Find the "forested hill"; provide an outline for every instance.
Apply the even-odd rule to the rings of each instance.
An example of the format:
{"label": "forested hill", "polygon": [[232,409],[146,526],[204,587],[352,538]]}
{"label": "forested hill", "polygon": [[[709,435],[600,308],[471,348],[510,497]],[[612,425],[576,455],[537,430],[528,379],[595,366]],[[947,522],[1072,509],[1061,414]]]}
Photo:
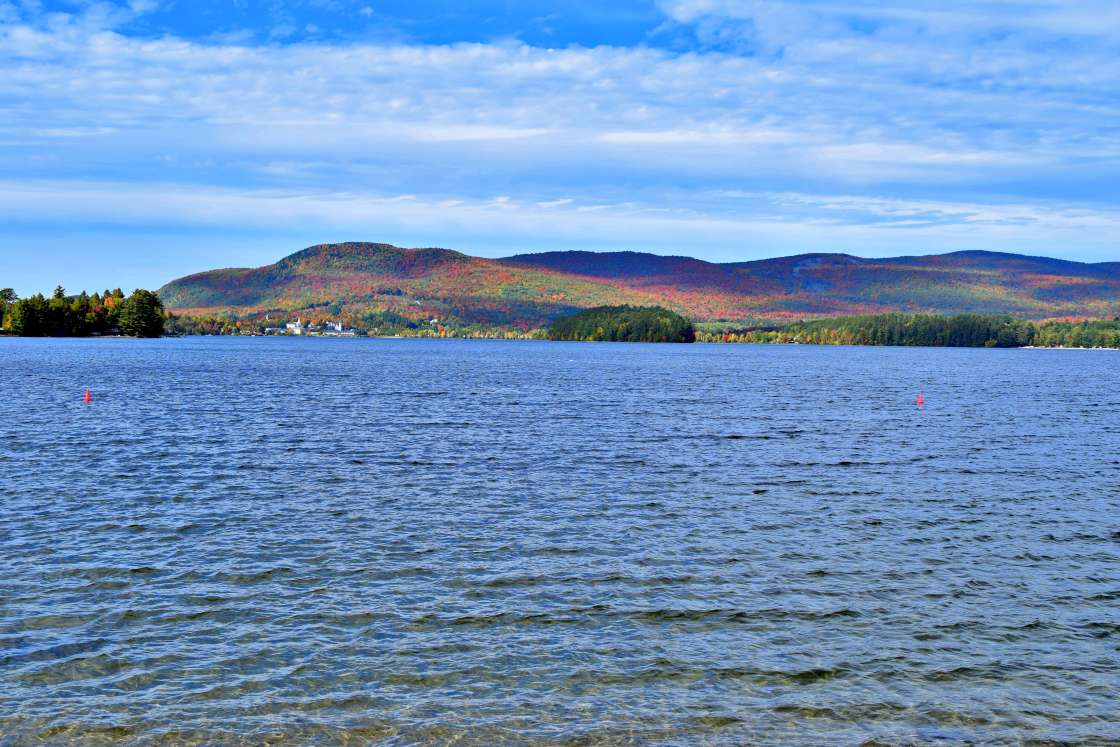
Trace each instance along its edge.
{"label": "forested hill", "polygon": [[582,309],[599,306],[663,306],[697,321],[789,321],[832,316],[894,312],[1009,314],[1024,318],[1088,317],[1111,318],[1120,315],[1120,263],[1090,264],[996,252],[961,252],[939,255],[868,259],[841,254],[811,254],[721,265],[683,256],[663,256],[634,252],[555,252],[519,255],[499,260],[479,258],[441,248],[405,249],[386,244],[347,243],[313,246],[266,267],[216,270],[175,280],[159,291],[166,307],[179,313],[235,313],[243,318],[270,315],[321,315],[355,320],[389,318],[466,326],[535,328]]}

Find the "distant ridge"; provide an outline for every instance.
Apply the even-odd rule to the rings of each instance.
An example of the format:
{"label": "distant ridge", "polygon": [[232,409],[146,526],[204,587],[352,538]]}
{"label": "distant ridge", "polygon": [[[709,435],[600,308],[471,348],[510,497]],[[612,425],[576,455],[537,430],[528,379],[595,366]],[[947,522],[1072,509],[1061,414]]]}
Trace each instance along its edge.
{"label": "distant ridge", "polygon": [[412,319],[436,318],[463,325],[535,327],[575,310],[604,305],[661,305],[700,321],[775,321],[890,311],[921,311],[939,313],[1007,313],[1027,318],[1112,317],[1120,314],[1120,262],[1094,264],[1000,252],[963,251],[937,255],[864,258],[843,254],[817,253],[731,263],[714,263],[683,256],[665,256],[631,251],[617,252],[559,251],[485,259],[442,248],[407,249],[381,243],[349,242],[312,246],[265,267],[211,270],[174,280],[159,291],[165,303],[172,311],[197,313],[362,315],[388,312]]}

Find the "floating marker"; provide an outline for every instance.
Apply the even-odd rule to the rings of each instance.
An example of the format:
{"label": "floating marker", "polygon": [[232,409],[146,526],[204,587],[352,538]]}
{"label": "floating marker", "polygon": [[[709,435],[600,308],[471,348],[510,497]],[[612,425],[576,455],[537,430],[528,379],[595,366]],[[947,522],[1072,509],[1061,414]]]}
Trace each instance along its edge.
{"label": "floating marker", "polygon": [[84,396],[84,403],[89,404],[92,402],[92,398],[90,389],[86,388]]}
{"label": "floating marker", "polygon": [[918,395],[917,396],[917,405],[920,407],[924,406],[924,399],[922,391],[919,391]]}

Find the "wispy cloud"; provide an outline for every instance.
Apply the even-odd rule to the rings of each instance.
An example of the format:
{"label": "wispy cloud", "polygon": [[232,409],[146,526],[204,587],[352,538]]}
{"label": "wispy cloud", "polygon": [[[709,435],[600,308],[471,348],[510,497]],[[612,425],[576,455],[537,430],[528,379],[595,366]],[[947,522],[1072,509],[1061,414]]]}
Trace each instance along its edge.
{"label": "wispy cloud", "polygon": [[[187,229],[320,230],[329,235],[371,236],[425,243],[441,239],[453,246],[500,256],[509,246],[554,248],[603,242],[605,248],[649,248],[668,252],[676,246],[713,248],[720,260],[745,259],[773,254],[773,247],[799,246],[806,250],[840,250],[871,255],[956,248],[1040,249],[1050,243],[1097,236],[1085,244],[1090,256],[1111,249],[1113,236],[1120,235],[1120,209],[1022,202],[978,203],[836,195],[727,191],[678,195],[673,207],[639,201],[612,203],[567,199],[543,201],[524,196],[502,195],[482,198],[380,193],[355,190],[306,190],[190,186],[170,183],[131,184],[126,182],[0,181],[0,218],[12,229],[48,222],[56,226],[107,225],[169,225]],[[489,250],[477,237],[504,238]],[[646,237],[639,245],[634,235]]]}
{"label": "wispy cloud", "polygon": [[522,46],[459,45],[446,47],[297,45],[266,47],[191,43],[176,39],[136,40],[106,30],[92,33],[70,26],[49,30],[16,24],[0,30],[5,72],[0,93],[7,114],[6,134],[26,135],[26,114],[36,112],[36,132],[116,129],[122,148],[142,159],[146,148],[326,155],[341,150],[361,158],[365,146],[376,156],[401,147],[414,158],[430,142],[463,142],[464,148],[438,153],[449,175],[495,155],[488,147],[510,140],[536,140],[501,152],[500,164],[523,172],[567,162],[579,170],[604,158],[671,176],[691,162],[721,178],[729,171],[765,179],[780,164],[808,177],[818,168],[830,170],[829,181],[850,174],[863,183],[905,176],[960,179],[953,171],[967,166],[987,176],[991,169],[1054,169],[1078,160],[1080,167],[1105,171],[1120,154],[1110,116],[1119,113],[1117,101],[1097,102],[1108,68],[1120,74],[1116,62],[1093,58],[1065,71],[1051,69],[1029,88],[1011,93],[993,86],[950,86],[880,73],[869,79],[839,67],[816,75],[779,63],[719,53],[677,55],[650,49],[587,49],[545,50]]}
{"label": "wispy cloud", "polygon": [[1120,177],[1120,12],[1112,0],[981,2],[932,10],[918,2],[711,0],[663,0],[664,22],[644,46],[541,48],[520,42],[428,44],[307,41],[305,18],[295,44],[228,29],[191,39],[171,33],[135,35],[128,28],[157,9],[152,2],[90,2],[60,14],[0,0],[0,214],[16,220],[110,221],[252,228],[265,223],[360,231],[371,240],[429,230],[472,250],[509,233],[526,249],[572,244],[688,251],[731,259],[785,251],[841,249],[869,253],[922,249],[989,248],[1096,257],[1115,243]]}

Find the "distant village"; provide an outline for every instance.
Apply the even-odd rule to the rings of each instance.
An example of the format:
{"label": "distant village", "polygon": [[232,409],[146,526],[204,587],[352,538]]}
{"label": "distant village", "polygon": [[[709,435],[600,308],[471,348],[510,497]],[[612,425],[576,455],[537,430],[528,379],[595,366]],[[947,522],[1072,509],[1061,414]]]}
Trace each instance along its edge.
{"label": "distant village", "polygon": [[264,334],[269,335],[312,336],[339,337],[358,337],[358,330],[351,328],[346,328],[342,322],[326,322],[322,324],[304,323],[300,317],[294,322],[287,322],[281,327],[264,327]]}

